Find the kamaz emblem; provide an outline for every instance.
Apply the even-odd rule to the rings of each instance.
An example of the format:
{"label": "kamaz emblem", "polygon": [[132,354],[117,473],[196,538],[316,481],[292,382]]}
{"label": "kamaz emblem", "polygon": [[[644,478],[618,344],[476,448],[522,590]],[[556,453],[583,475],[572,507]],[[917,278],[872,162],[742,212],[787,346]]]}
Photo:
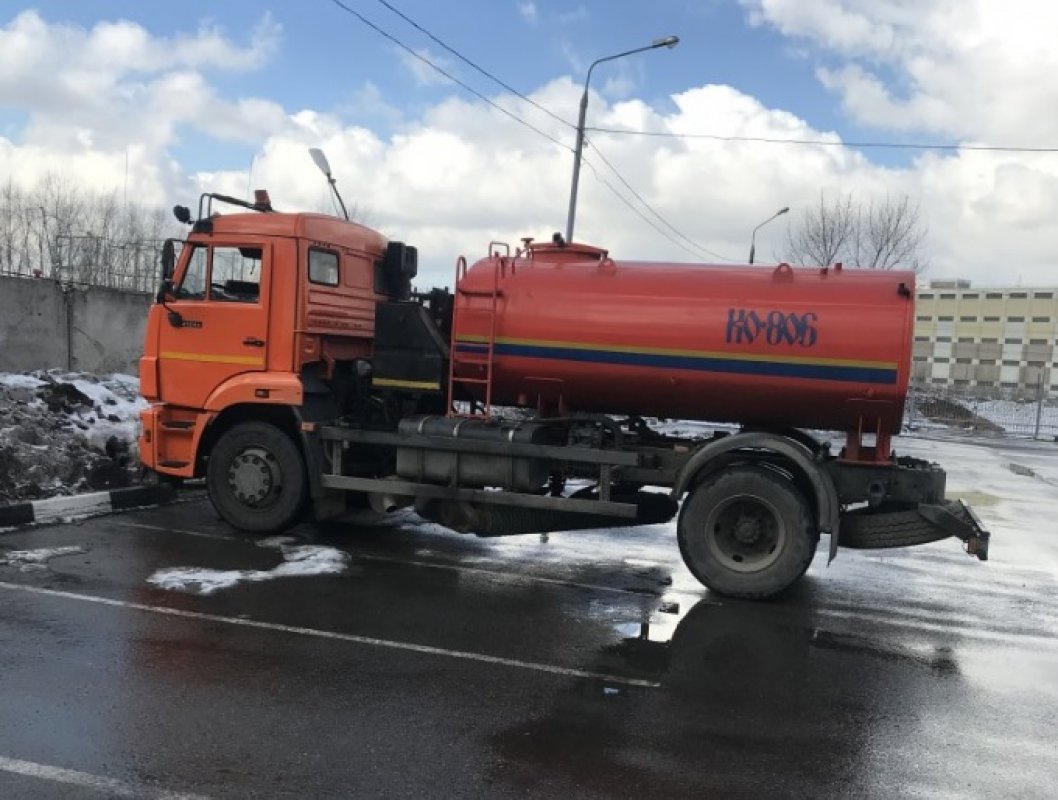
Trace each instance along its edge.
{"label": "kamaz emblem", "polygon": [[813,311],[802,314],[788,313],[776,310],[765,312],[733,308],[728,311],[726,331],[726,342],[735,344],[752,343],[762,338],[770,345],[797,345],[803,347],[813,347],[817,341],[817,331],[813,324],[817,321],[817,316]]}

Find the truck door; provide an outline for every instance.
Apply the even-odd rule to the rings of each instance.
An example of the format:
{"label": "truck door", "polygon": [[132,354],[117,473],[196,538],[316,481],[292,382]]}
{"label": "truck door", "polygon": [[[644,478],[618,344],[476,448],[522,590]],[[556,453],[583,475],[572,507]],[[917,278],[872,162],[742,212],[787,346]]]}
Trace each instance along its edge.
{"label": "truck door", "polygon": [[272,246],[264,242],[215,242],[208,244],[187,244],[181,256],[182,270],[178,271],[172,299],[166,302],[171,312],[162,322],[159,337],[159,380],[161,395],[169,404],[197,409],[202,408],[210,394],[223,382],[237,374],[267,369],[268,304],[272,261]]}

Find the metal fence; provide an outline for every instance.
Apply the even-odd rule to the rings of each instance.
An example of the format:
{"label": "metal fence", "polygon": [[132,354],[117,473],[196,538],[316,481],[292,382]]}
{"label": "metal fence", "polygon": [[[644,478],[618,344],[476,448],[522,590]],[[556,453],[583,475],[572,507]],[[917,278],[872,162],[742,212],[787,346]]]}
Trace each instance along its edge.
{"label": "metal fence", "polygon": [[1009,391],[979,387],[968,388],[913,384],[909,389],[904,418],[905,427],[912,430],[936,427],[996,435],[1006,435],[1058,440],[1058,397],[1050,396],[1041,388],[1027,392]]}
{"label": "metal fence", "polygon": [[66,284],[97,286],[134,292],[153,293],[157,288],[160,276],[159,258],[163,241],[153,239],[132,241],[87,235],[73,235],[59,234],[50,242],[38,261],[8,260],[0,270],[1,275],[54,280]]}

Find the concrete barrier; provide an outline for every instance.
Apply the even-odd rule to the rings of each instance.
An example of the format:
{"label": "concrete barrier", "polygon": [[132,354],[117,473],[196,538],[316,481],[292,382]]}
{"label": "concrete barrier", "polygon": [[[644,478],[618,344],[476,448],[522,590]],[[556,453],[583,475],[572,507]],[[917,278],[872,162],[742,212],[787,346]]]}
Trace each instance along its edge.
{"label": "concrete barrier", "polygon": [[14,277],[0,277],[0,372],[19,372],[56,368],[98,373],[120,373],[137,374],[137,362],[142,350],[142,341],[147,312],[151,299],[150,295],[98,287],[67,286],[48,279]]}

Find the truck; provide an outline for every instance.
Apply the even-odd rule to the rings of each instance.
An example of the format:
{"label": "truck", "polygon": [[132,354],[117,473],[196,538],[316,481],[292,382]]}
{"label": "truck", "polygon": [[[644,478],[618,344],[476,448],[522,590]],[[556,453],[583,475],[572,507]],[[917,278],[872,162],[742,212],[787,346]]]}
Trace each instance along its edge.
{"label": "truck", "polygon": [[[173,209],[190,233],[163,244],[161,286],[148,314],[139,378],[145,407],[138,444],[141,463],[168,481],[203,478],[218,514],[236,529],[265,535],[284,530],[306,518],[326,521],[360,504],[385,513],[406,508],[456,531],[493,536],[607,527],[618,538],[624,526],[675,522],[681,558],[700,583],[723,596],[758,599],[780,594],[804,575],[826,533],[831,561],[840,548],[898,547],[954,538],[976,559],[987,560],[990,535],[968,505],[945,496],[945,471],[934,463],[893,453],[893,435],[899,433],[909,378],[915,295],[913,272],[822,267],[734,266],[616,260],[606,249],[554,236],[548,241],[493,242],[473,265],[459,257],[453,287],[417,291],[418,250],[358,223],[322,213],[280,213],[263,190],[251,202],[215,193],[201,195],[196,219],[184,205]],[[666,420],[701,421],[704,433],[691,435]]]}

